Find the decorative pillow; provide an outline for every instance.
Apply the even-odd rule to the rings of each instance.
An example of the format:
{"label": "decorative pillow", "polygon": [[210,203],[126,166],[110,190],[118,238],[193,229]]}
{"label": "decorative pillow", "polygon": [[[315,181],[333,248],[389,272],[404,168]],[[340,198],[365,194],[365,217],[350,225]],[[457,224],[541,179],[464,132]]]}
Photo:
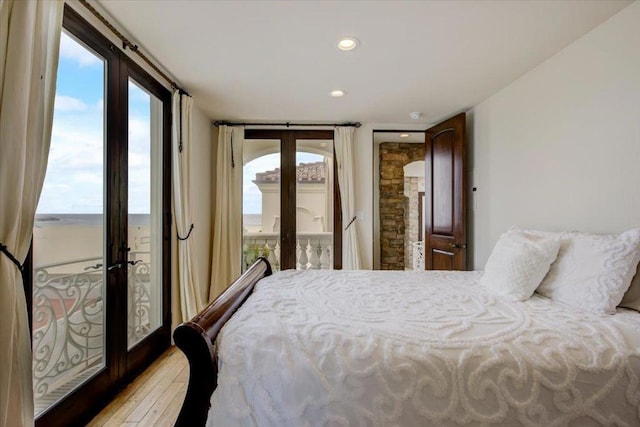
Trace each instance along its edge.
{"label": "decorative pillow", "polygon": [[630,284],[640,260],[640,228],[627,231],[619,235],[596,235],[574,232],[561,234],[561,244],[559,253],[548,274],[537,289],[539,293],[552,299],[596,313],[615,314],[616,307],[621,301]]}
{"label": "decorative pillow", "polygon": [[635,275],[628,290],[626,292],[619,306],[623,307],[633,309],[640,312],[640,262],[637,267]]}
{"label": "decorative pillow", "polygon": [[560,245],[560,236],[512,229],[502,235],[496,244],[487,262],[484,273],[480,280],[481,284],[493,292],[516,300],[523,301],[529,299],[549,270],[551,263],[556,259]]}

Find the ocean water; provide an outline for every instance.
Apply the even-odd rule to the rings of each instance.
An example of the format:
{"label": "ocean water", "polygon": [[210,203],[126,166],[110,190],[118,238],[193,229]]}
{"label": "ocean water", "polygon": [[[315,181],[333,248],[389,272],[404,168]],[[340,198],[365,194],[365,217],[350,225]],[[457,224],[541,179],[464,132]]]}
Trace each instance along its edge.
{"label": "ocean water", "polygon": [[[76,214],[71,213],[67,214],[36,214],[35,221],[35,227],[40,228],[54,226],[80,225],[91,226],[99,226],[103,224],[104,219],[104,215],[100,214]],[[129,226],[150,226],[150,214],[130,214],[128,217],[128,222]]]}
{"label": "ocean water", "polygon": [[[102,214],[73,214],[36,214],[35,222],[35,226],[40,228],[50,226],[75,225],[81,225],[98,226],[102,225],[104,219]],[[130,214],[128,218],[129,226],[146,226],[150,225],[150,214]],[[262,219],[262,214],[243,214],[243,225],[256,226],[261,225]]]}

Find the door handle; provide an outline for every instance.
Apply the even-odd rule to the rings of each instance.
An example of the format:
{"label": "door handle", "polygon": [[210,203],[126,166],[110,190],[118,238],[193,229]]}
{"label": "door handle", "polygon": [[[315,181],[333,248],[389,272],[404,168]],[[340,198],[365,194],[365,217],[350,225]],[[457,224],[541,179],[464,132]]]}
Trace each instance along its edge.
{"label": "door handle", "polygon": [[121,262],[119,262],[112,265],[107,268],[108,271],[111,271],[115,269],[124,267],[124,264]]}
{"label": "door handle", "polygon": [[467,245],[466,244],[462,244],[455,242],[457,243],[448,243],[449,247],[456,249],[466,249]]}

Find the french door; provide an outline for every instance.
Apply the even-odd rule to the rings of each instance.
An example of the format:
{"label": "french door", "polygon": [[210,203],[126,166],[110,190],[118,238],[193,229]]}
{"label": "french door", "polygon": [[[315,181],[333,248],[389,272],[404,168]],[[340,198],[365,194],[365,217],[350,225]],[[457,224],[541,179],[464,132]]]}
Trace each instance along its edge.
{"label": "french door", "polygon": [[243,150],[243,192],[243,270],[249,266],[258,255],[267,257],[275,270],[286,269],[340,269],[342,258],[342,233],[341,208],[337,178],[333,175],[336,168],[333,144],[334,132],[330,130],[280,130],[246,129]]}
{"label": "french door", "polygon": [[33,371],[36,423],[44,426],[85,424],[131,378],[169,346],[170,336],[169,288],[168,284],[170,208],[169,191],[170,92],[134,63],[120,50],[67,6],[64,15],[53,130],[47,174],[37,212],[32,251],[31,301],[33,348]]}

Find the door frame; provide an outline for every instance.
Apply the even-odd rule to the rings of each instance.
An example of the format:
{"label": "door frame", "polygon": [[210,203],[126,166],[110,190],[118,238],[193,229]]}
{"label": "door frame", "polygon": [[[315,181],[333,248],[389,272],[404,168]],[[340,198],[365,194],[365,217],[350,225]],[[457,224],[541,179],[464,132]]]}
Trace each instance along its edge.
{"label": "door frame", "polygon": [[[426,139],[421,143],[426,144],[427,132],[438,124],[422,129],[417,128],[409,129],[373,129],[371,139],[373,147],[373,195],[372,199],[373,225],[373,246],[372,250],[373,256],[373,269],[380,269],[380,224],[379,201],[379,143],[376,143],[375,136],[379,133],[390,133],[394,134],[407,133],[423,133]],[[463,167],[463,189],[464,194],[462,200],[464,207],[464,215],[466,215],[466,221],[464,241],[467,251],[464,269],[468,269],[468,264],[470,260],[469,253],[470,248],[468,231],[469,222],[472,218],[474,212],[467,210],[468,181],[471,179],[467,177],[468,171]],[[426,228],[423,224],[422,233],[423,241],[425,241]],[[466,139],[463,149],[466,160]],[[450,118],[456,117],[465,113],[459,113]],[[425,194],[425,204],[428,204],[426,198]],[[466,128],[462,130],[466,133]]]}
{"label": "door frame", "polygon": [[[426,134],[426,129],[373,129],[371,138],[373,150],[372,163],[372,210],[372,227],[373,245],[372,249],[373,259],[373,270],[381,270],[381,234],[380,230],[381,226],[380,213],[380,143],[376,141],[376,134],[385,134],[383,133],[396,134],[406,133],[411,134]],[[424,139],[420,142],[412,142],[416,144],[424,144]]]}
{"label": "door frame", "polygon": [[[333,140],[335,145],[334,130],[302,130],[280,129],[244,129],[244,140],[258,139],[263,140],[280,140],[281,172],[280,240],[281,250],[281,266],[283,270],[289,268],[296,269],[296,140]],[[334,269],[338,270],[342,268],[342,211],[338,178],[334,176],[333,195],[333,251]],[[333,152],[333,165],[334,175],[337,172],[337,165],[334,145]]]}
{"label": "door frame", "polygon": [[[128,98],[128,76],[134,77],[139,84],[146,82],[145,88],[163,102],[162,188],[162,253],[163,264],[162,281],[162,325],[128,352],[127,347],[127,268],[117,268],[104,273],[104,290],[106,298],[104,336],[104,366],[102,370],[71,392],[63,399],[39,415],[35,422],[36,426],[61,426],[86,424],[136,375],[150,364],[169,347],[171,318],[170,305],[171,249],[171,93],[69,5],[65,4],[62,28],[105,59],[105,193],[115,197],[105,197],[105,246],[104,251],[105,267],[126,260],[127,218],[127,184]],[[31,330],[33,279],[33,240],[26,262],[23,277]]]}

